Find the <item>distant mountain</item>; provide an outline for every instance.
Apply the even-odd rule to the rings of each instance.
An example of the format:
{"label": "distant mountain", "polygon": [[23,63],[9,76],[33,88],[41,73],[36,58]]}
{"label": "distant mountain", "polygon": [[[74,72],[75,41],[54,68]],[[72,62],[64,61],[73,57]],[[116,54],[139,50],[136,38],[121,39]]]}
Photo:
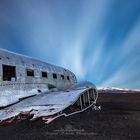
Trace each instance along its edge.
{"label": "distant mountain", "polygon": [[131,89],[123,88],[109,87],[97,87],[99,93],[140,93],[140,90],[136,89]]}

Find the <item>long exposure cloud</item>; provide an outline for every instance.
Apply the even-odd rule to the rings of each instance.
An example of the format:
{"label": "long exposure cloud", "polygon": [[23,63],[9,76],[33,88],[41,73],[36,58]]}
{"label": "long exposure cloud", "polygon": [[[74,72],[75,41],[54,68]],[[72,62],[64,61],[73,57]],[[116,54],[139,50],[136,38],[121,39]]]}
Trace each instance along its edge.
{"label": "long exposure cloud", "polygon": [[65,67],[73,71],[77,75],[79,80],[89,80],[99,86],[113,86],[133,88],[140,88],[140,79],[139,75],[140,71],[140,42],[139,38],[140,30],[140,3],[138,0],[130,1],[132,0],[125,1],[117,0],[82,0],[78,1],[72,0],[43,0],[39,1],[35,0],[24,1],[14,0],[15,1],[7,0],[0,0],[0,47],[37,58],[44,61]]}

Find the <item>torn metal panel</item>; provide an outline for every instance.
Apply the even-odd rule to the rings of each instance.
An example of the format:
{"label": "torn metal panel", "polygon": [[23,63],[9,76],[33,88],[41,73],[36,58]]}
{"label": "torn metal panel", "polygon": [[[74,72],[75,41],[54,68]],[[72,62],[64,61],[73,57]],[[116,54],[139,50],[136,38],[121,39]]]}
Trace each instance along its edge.
{"label": "torn metal panel", "polygon": [[[15,121],[22,116],[21,115],[33,116],[30,119],[34,120],[41,117],[44,119],[42,120],[49,120],[47,121],[53,120],[63,115],[67,116],[68,115],[66,112],[62,112],[67,108],[68,108],[78,101],[78,98],[82,98],[80,96],[85,94],[85,95],[89,93],[87,92],[93,88],[81,88],[83,89],[78,89],[66,91],[65,92],[63,91],[52,92],[48,94],[41,94],[22,101],[16,104],[4,109],[0,110],[0,119],[1,123],[5,123]],[[79,111],[83,111],[81,109],[79,110],[74,110],[75,112]],[[89,106],[90,106],[88,101],[87,99],[88,104],[85,108],[86,108]],[[97,102],[96,101],[95,99],[93,103]],[[85,104],[81,106],[85,106],[86,103],[83,103]],[[69,114],[73,113],[73,111],[70,113]],[[84,107],[82,108],[84,109]]]}

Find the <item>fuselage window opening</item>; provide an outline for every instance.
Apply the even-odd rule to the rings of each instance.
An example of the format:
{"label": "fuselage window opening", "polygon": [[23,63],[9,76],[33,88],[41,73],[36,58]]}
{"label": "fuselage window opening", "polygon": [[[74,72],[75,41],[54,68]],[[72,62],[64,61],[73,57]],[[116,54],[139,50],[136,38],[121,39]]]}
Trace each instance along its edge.
{"label": "fuselage window opening", "polygon": [[35,77],[34,76],[34,70],[30,69],[27,69],[26,72],[27,72],[27,76]]}
{"label": "fuselage window opening", "polygon": [[2,65],[3,69],[3,81],[16,81],[16,66],[4,65]]}
{"label": "fuselage window opening", "polygon": [[61,79],[63,80],[64,79],[64,75],[61,75]]}
{"label": "fuselage window opening", "polygon": [[53,73],[53,78],[56,79],[57,79],[57,74]]}
{"label": "fuselage window opening", "polygon": [[70,80],[69,76],[67,76],[67,80]]}
{"label": "fuselage window opening", "polygon": [[47,72],[42,72],[42,76],[43,78],[47,78],[48,77]]}

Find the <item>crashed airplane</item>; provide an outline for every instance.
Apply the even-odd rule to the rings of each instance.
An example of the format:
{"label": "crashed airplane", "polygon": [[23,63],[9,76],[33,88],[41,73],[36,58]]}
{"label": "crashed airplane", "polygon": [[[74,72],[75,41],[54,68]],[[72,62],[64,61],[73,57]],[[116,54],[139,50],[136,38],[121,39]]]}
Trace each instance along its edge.
{"label": "crashed airplane", "polygon": [[48,123],[61,116],[69,116],[74,114],[79,113],[91,107],[95,106],[98,95],[97,89],[92,83],[88,82],[77,82],[76,76],[70,71],[64,68],[50,64],[22,55],[18,54],[2,49],[0,49],[0,124],[6,124],[19,121],[26,119],[32,120],[41,119]]}

